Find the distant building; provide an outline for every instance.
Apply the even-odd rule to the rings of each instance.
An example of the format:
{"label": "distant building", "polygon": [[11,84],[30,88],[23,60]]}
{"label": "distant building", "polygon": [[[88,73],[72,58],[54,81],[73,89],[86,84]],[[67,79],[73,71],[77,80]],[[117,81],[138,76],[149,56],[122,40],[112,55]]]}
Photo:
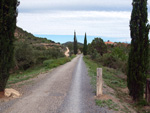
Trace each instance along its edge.
{"label": "distant building", "polygon": [[108,40],[108,41],[104,43],[107,45],[117,45],[117,44]]}

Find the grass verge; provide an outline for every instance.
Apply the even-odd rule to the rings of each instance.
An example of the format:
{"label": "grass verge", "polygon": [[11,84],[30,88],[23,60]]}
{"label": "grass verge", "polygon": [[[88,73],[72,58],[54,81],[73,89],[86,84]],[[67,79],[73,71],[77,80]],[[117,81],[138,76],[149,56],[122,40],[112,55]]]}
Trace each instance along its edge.
{"label": "grass verge", "polygon": [[101,107],[108,107],[109,109],[113,109],[115,111],[119,111],[119,108],[121,108],[110,99],[108,100],[95,100],[96,104],[97,105]]}
{"label": "grass verge", "polygon": [[[126,103],[126,106],[124,107],[123,103],[121,108],[117,106],[118,102],[116,105],[112,100],[108,99],[110,100],[101,100],[97,99],[95,100],[97,105],[101,107],[105,107],[106,105],[109,109],[113,109],[114,111],[118,111],[118,110],[122,112],[130,112],[130,110],[129,109],[125,109],[129,107],[125,107],[127,106],[131,106],[129,105],[125,102],[125,97],[128,98],[128,94],[123,92],[122,91],[122,90],[127,88],[127,84],[125,79],[125,75],[121,72],[117,70],[111,68],[105,67],[100,64],[97,63],[92,60],[87,56],[86,57],[85,55],[84,60],[88,68],[89,74],[89,75],[91,78],[91,84],[95,90],[95,94],[96,92],[96,79],[97,73],[96,71],[98,67],[103,69],[103,77],[104,83],[115,91],[115,95],[111,94],[113,92],[109,92],[109,94],[115,96],[119,101],[120,99],[120,103],[124,102]],[[132,109],[132,106],[131,107]]]}
{"label": "grass verge", "polygon": [[89,73],[90,77],[91,75],[91,82],[92,86],[96,89],[96,78],[97,74],[96,70],[98,67],[103,69],[103,79],[105,83],[105,84],[114,89],[119,88],[125,88],[127,87],[126,82],[123,78],[119,78],[118,75],[122,74],[124,74],[119,71],[117,71],[111,68],[105,67],[91,60],[87,57],[84,57],[84,60],[89,70],[88,69]]}
{"label": "grass verge", "polygon": [[64,64],[70,61],[74,58],[75,58],[75,55],[71,56],[73,57],[68,57],[68,58],[66,57],[57,59],[53,59],[44,61],[42,65],[33,67],[25,71],[20,72],[10,75],[7,85],[7,87],[10,87],[11,84],[14,84],[22,81],[27,80],[36,76],[42,73],[44,73],[50,70],[51,69]]}

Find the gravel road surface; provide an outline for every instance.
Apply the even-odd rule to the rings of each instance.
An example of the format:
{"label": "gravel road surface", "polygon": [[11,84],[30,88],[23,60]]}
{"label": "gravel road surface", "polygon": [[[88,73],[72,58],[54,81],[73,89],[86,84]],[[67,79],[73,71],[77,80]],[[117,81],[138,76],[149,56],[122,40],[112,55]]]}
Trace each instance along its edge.
{"label": "gravel road surface", "polygon": [[0,104],[1,105],[0,112],[5,113],[108,113],[110,112],[105,109],[99,108],[99,107],[95,105],[94,98],[94,94],[90,84],[90,80],[85,64],[83,60],[83,56],[79,55],[70,62],[65,64],[65,65],[60,66],[52,71],[46,74],[46,76],[33,85],[27,88],[28,89],[26,93],[20,98],[9,102]]}

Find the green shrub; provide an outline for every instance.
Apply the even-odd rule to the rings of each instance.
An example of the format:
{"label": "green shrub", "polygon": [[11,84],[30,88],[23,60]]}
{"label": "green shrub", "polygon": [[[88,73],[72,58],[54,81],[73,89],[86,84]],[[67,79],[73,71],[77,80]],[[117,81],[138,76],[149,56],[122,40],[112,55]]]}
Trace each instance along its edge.
{"label": "green shrub", "polygon": [[100,58],[100,54],[98,53],[96,49],[95,48],[91,54],[92,61],[93,60],[98,60],[96,59]]}
{"label": "green shrub", "polygon": [[90,45],[89,43],[88,46],[88,54],[90,54],[91,55],[94,51],[95,49],[99,55],[103,56],[104,53],[107,53],[107,47],[104,42],[101,38],[95,38]]}
{"label": "green shrub", "polygon": [[43,46],[38,45],[38,46],[33,44],[28,40],[21,41],[17,40],[14,45],[15,45],[15,56],[14,60],[15,62],[15,66],[16,68],[14,69],[21,69],[25,70],[35,65],[35,64],[38,65],[43,63],[43,61],[50,59],[57,59],[63,57],[64,57],[64,53],[62,49],[60,48],[46,48]]}
{"label": "green shrub", "polygon": [[106,107],[106,106],[110,109],[112,109],[116,111],[120,110],[119,109],[119,106],[110,99],[108,100],[94,100],[96,101],[96,105],[100,106],[101,107]]}
{"label": "green shrub", "polygon": [[15,64],[17,67],[25,70],[30,67],[34,64],[36,63],[35,51],[34,50],[30,45],[25,42],[18,42],[14,45],[16,46],[15,49]]}
{"label": "green shrub", "polygon": [[70,61],[72,59],[65,57],[64,58],[56,59],[47,60],[43,62],[44,66],[48,68],[54,68],[60,65],[66,64],[65,63]]}
{"label": "green shrub", "polygon": [[122,61],[127,61],[128,57],[128,53],[126,53],[126,49],[122,47],[123,48],[119,47],[115,47],[112,49],[112,53],[111,54]]}
{"label": "green shrub", "polygon": [[127,62],[120,59],[120,57],[119,59],[117,55],[113,55],[112,53],[107,53],[102,56],[98,56],[100,57],[96,58],[96,61],[100,63],[104,66],[111,68],[120,70],[125,73],[127,72]]}

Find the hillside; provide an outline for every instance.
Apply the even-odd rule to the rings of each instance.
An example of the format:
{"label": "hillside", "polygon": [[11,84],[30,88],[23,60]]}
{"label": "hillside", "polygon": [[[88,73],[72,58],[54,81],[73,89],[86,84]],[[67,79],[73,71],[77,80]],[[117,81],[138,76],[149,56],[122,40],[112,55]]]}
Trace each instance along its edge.
{"label": "hillside", "polygon": [[[73,42],[65,42],[67,43],[63,43],[62,45],[67,46],[69,45],[73,45]],[[79,42],[78,43],[79,46],[83,46],[83,44]]]}
{"label": "hillside", "polygon": [[[73,48],[73,42],[65,42],[67,43],[63,43],[62,45],[69,48],[70,52],[70,54],[74,54],[74,49],[73,51],[74,46]],[[83,49],[83,44],[79,42],[78,43],[78,51],[79,49],[78,53],[81,53]]]}
{"label": "hillside", "polygon": [[42,46],[46,48],[58,47],[62,46],[58,43],[55,43],[54,41],[46,39],[46,38],[35,37],[33,34],[29,33],[26,31],[25,31],[21,28],[17,27],[14,36],[15,34],[15,36],[18,42],[19,41],[24,42],[24,41],[35,46]]}
{"label": "hillside", "polygon": [[17,27],[14,36],[15,34],[16,40],[14,44],[15,46],[15,54],[14,58],[15,64],[15,69],[21,69],[25,70],[29,68],[34,66],[44,64],[42,63],[46,60],[52,59],[56,59],[59,58],[64,57],[64,54],[65,50],[63,46],[58,43],[56,43],[53,41],[49,40],[45,38],[42,38],[36,37],[30,33],[29,33],[18,27]]}

